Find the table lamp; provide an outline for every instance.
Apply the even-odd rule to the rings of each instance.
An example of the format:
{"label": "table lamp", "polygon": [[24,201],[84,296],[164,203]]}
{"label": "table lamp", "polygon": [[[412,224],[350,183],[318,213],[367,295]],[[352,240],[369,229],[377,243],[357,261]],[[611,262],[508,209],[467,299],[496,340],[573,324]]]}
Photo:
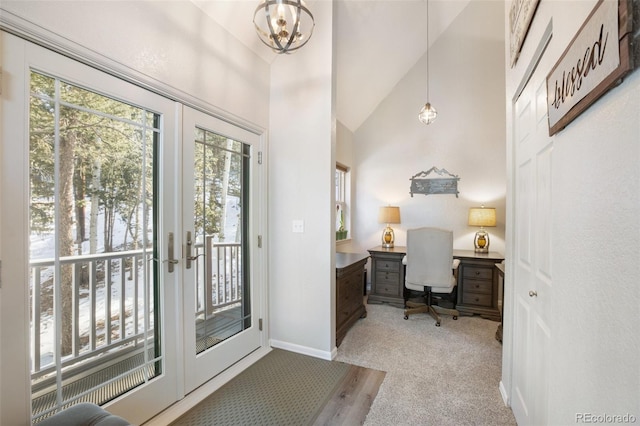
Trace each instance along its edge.
{"label": "table lamp", "polygon": [[396,224],[400,223],[400,214],[399,207],[395,206],[387,206],[385,207],[380,207],[379,211],[378,222],[381,223],[385,223],[387,227],[383,230],[382,237],[382,247],[387,248],[394,248],[394,232],[390,225],[391,224]]}
{"label": "table lamp", "polygon": [[479,226],[480,230],[476,232],[474,240],[475,253],[488,253],[490,244],[489,235],[485,230],[484,227],[496,227],[496,219],[495,208],[486,208],[483,206],[481,207],[469,208],[468,223],[469,226]]}

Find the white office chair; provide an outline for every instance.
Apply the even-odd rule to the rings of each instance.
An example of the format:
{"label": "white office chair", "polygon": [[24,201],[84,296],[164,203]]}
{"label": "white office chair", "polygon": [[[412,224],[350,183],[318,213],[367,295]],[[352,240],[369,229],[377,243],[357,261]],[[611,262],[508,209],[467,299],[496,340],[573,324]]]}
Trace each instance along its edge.
{"label": "white office chair", "polygon": [[453,320],[457,319],[459,312],[455,309],[446,308],[432,304],[433,294],[453,294],[457,284],[457,269],[460,262],[459,259],[453,259],[453,235],[452,231],[435,228],[424,228],[407,230],[407,253],[403,261],[406,265],[405,286],[408,290],[424,292],[425,303],[416,303],[409,300],[409,291],[405,291],[405,301],[404,320],[408,319],[409,315],[417,313],[429,313],[436,321],[436,326],[440,326],[441,320],[439,313],[453,315]]}

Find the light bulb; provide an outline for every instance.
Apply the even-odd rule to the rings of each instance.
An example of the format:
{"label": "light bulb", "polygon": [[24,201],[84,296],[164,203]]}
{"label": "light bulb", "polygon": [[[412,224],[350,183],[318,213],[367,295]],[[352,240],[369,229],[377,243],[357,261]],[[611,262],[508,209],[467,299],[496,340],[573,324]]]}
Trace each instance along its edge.
{"label": "light bulb", "polygon": [[285,6],[281,3],[277,5],[277,18],[279,22],[282,22],[281,26],[284,25],[286,25],[285,10]]}

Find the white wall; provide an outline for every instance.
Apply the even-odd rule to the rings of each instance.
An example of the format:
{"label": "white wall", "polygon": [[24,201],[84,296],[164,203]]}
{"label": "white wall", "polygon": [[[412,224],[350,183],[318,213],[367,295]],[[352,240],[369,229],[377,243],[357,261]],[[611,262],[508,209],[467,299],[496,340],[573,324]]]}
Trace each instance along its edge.
{"label": "white wall", "polygon": [[[505,192],[505,163],[504,54],[504,20],[502,3],[493,1],[473,1],[432,45],[429,58],[430,101],[440,113],[435,122],[427,126],[418,121],[417,114],[426,101],[426,56],[420,59],[362,126],[355,131],[354,148],[357,193],[354,204],[353,247],[361,251],[379,245],[383,225],[377,223],[378,207],[390,204],[400,206],[402,224],[393,226],[397,245],[406,245],[406,229],[423,226],[434,226],[452,229],[454,233],[454,248],[472,250],[474,233],[479,229],[467,226],[468,208],[483,204],[497,208],[497,228],[488,228],[491,238],[490,250],[504,253]],[[460,177],[458,185],[460,195],[409,195],[410,177],[434,167],[443,168]]]}
{"label": "white wall", "polygon": [[[269,145],[269,236],[270,269],[269,273],[270,331],[272,345],[328,359],[335,347],[335,322],[334,215],[335,128],[332,66],[332,2],[315,2],[311,7],[315,17],[316,25],[312,38],[304,48],[294,54],[276,58],[271,69],[272,85]],[[303,220],[304,233],[292,233],[293,220]]]}
{"label": "white wall", "polygon": [[339,121],[337,121],[336,126],[336,161],[351,168],[353,161],[354,154],[353,149],[353,133],[343,124]]}
{"label": "white wall", "polygon": [[[552,304],[550,371],[535,372],[549,377],[548,396],[549,424],[574,424],[578,413],[620,415],[631,414],[640,419],[640,368],[638,362],[640,351],[640,287],[637,280],[640,275],[640,233],[638,223],[640,211],[640,71],[625,78],[623,83],[600,99],[555,137],[552,169],[553,211],[549,212],[552,228],[553,277],[554,297]],[[553,35],[539,66],[550,69],[561,55],[596,4],[596,0],[578,2],[570,1],[541,2],[517,63],[513,69],[506,65],[507,135],[512,134],[513,125],[510,114],[513,97],[545,28],[552,21]],[[505,338],[502,382],[508,392],[511,386],[510,317],[505,317]],[[507,223],[507,233],[512,235],[517,223]],[[505,298],[512,284],[507,273]],[[505,16],[508,16],[510,2],[505,2]],[[507,50],[509,29],[505,24],[506,44]],[[512,248],[512,241],[507,239],[507,253]],[[508,172],[508,187],[512,186],[511,172]],[[505,316],[509,310],[505,304]]]}

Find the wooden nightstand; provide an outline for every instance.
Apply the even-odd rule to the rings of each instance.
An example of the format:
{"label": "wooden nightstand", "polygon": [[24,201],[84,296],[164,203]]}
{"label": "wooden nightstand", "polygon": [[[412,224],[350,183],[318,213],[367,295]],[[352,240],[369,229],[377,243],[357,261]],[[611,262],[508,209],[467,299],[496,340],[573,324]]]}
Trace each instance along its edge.
{"label": "wooden nightstand", "polygon": [[404,300],[403,296],[405,276],[405,269],[402,260],[406,252],[406,247],[398,246],[389,249],[378,246],[368,250],[371,256],[371,289],[368,299],[368,303],[388,303],[397,307],[404,308]]}
{"label": "wooden nightstand", "polygon": [[462,314],[476,314],[491,320],[500,321],[501,317],[498,302],[499,298],[498,275],[494,264],[501,262],[504,258],[501,254],[496,252],[482,253],[476,253],[472,250],[453,250],[453,257],[461,260],[458,270],[457,301],[456,309]]}

